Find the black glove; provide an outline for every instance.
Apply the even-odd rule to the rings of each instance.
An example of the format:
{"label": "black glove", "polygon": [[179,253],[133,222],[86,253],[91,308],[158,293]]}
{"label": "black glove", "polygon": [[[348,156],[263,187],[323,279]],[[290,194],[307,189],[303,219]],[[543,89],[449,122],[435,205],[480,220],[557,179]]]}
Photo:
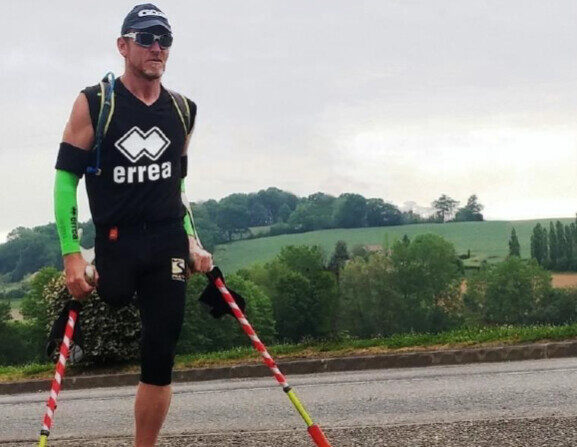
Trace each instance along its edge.
{"label": "black glove", "polygon": [[78,314],[75,324],[74,331],[69,350],[69,359],[73,362],[77,362],[82,358],[83,354],[82,344],[83,345],[79,313],[83,306],[78,300],[69,300],[64,306],[53,325],[50,332],[46,346],[46,354],[52,361],[56,362],[59,356],[60,346],[63,340],[68,320],[70,310],[76,310]]}
{"label": "black glove", "polygon": [[[220,278],[224,282],[224,278],[222,273],[218,267],[213,267],[213,270],[206,275],[209,279],[209,283],[198,300],[211,308],[210,311],[211,315],[215,318],[220,318],[227,313],[234,317],[234,313],[214,283],[215,278]],[[243,297],[227,287],[228,290],[235,300],[237,304],[244,314],[246,303]]]}

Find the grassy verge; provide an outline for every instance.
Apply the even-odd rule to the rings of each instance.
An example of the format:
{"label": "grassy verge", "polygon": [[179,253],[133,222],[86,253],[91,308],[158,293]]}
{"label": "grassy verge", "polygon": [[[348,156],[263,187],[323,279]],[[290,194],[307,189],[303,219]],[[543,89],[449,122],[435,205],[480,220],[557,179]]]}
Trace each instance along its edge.
{"label": "grassy verge", "polygon": [[[406,352],[430,349],[442,349],[525,343],[541,341],[567,340],[577,337],[577,324],[560,326],[507,326],[472,328],[463,328],[436,334],[401,334],[388,337],[368,339],[349,339],[322,341],[313,341],[296,344],[282,344],[270,346],[269,350],[275,359],[320,358],[354,355],[367,355],[383,353]],[[222,366],[241,363],[257,363],[261,360],[252,347],[241,347],[228,350],[203,354],[178,355],[175,362],[176,369]],[[23,366],[0,367],[0,382],[52,377],[53,364],[32,364]],[[76,366],[69,368],[66,375],[74,375],[119,372],[131,372],[139,370],[136,363],[95,368]]]}

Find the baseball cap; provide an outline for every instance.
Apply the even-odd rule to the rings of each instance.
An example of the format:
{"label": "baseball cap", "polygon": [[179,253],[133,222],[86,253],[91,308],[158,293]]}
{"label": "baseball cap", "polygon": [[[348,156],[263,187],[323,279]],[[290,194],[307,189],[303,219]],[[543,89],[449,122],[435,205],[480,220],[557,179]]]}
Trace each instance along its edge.
{"label": "baseball cap", "polygon": [[172,33],[170,25],[166,16],[160,9],[153,4],[148,3],[146,4],[141,4],[134,7],[125,18],[121,30],[121,34],[125,34],[130,29],[134,29],[138,30],[156,26],[161,26]]}

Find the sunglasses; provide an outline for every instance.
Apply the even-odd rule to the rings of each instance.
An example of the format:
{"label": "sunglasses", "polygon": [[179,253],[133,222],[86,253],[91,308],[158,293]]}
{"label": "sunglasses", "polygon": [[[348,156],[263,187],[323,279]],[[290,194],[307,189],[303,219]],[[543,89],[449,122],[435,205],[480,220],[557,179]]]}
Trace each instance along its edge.
{"label": "sunglasses", "polygon": [[149,47],[153,45],[157,40],[161,49],[166,49],[171,47],[173,40],[172,34],[167,34],[157,35],[152,33],[146,32],[131,32],[126,34],[122,35],[122,37],[128,37],[133,39],[139,45],[143,47]]}

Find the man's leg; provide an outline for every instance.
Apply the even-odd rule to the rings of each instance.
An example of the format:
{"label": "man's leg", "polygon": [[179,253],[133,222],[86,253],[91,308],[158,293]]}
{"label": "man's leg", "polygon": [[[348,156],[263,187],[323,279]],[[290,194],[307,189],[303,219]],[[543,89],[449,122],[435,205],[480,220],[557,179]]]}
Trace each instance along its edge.
{"label": "man's leg", "polygon": [[138,302],[142,324],[141,343],[141,382],[138,388],[135,405],[136,447],[153,447],[170,407],[171,394],[171,377],[176,345],[183,322],[186,288],[184,277],[180,275],[178,269],[179,259],[184,259],[188,252],[188,238],[181,226],[177,231],[166,231],[148,236],[150,260],[141,272],[137,284]]}
{"label": "man's leg", "polygon": [[160,430],[162,426],[169,408],[171,399],[171,385],[159,386],[147,384],[141,382],[138,386],[135,402],[135,423],[136,427],[135,440],[135,447],[154,447]]}

